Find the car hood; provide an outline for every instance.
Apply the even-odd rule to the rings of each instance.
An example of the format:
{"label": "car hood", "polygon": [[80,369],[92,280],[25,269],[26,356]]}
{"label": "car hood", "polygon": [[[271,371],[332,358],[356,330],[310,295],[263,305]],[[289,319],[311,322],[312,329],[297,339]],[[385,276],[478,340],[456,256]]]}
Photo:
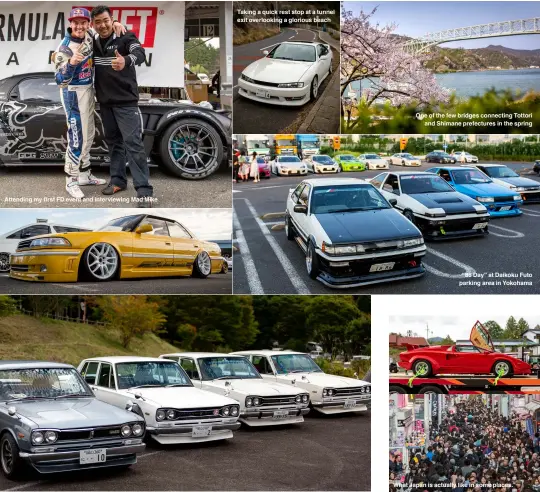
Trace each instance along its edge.
{"label": "car hood", "polygon": [[194,387],[173,387],[165,388],[161,387],[159,388],[141,388],[126,390],[125,394],[130,397],[135,401],[135,393],[139,392],[146,402],[154,404],[159,407],[184,409],[206,407],[219,407],[236,403],[235,401],[229,398],[202,390]]}
{"label": "car hood", "polygon": [[13,402],[8,406],[14,406],[19,414],[33,421],[40,428],[50,427],[61,429],[114,425],[141,420],[138,416],[123,409],[105,403],[92,397],[78,399],[62,400],[36,400],[24,402]]}
{"label": "car hood", "polygon": [[384,159],[365,159],[364,162],[372,164],[382,164],[386,165],[388,164],[386,160]]}
{"label": "car hood", "polygon": [[[295,395],[302,392],[299,388],[295,388],[292,384],[288,387],[283,384],[261,379],[229,379],[231,380],[223,380],[205,381],[206,385],[225,390],[228,388],[237,392],[245,393],[245,395],[268,396],[291,395]],[[232,384],[226,388],[225,384],[228,381]]]}
{"label": "car hood", "polygon": [[493,183],[484,183],[482,184],[455,184],[460,190],[464,190],[476,196],[512,196],[517,194],[500,185]]}
{"label": "car hood", "polygon": [[420,231],[407,219],[400,213],[392,208],[379,210],[324,214],[315,214],[315,217],[333,244],[378,241],[401,239],[421,236]]}
{"label": "car hood", "polygon": [[281,167],[296,168],[301,168],[305,166],[306,165],[302,162],[277,162],[276,165]]}
{"label": "car hood", "polygon": [[273,83],[285,83],[298,82],[314,62],[304,62],[289,60],[283,60],[268,58],[266,57],[254,62],[244,69],[243,74],[255,80]]}
{"label": "car hood", "polygon": [[476,213],[474,206],[478,203],[469,197],[456,192],[445,192],[441,193],[430,193],[410,194],[409,196],[428,208],[441,208],[448,212],[454,213],[459,212],[468,213],[466,212]]}
{"label": "car hood", "polygon": [[307,382],[322,387],[342,388],[363,386],[371,384],[365,381],[354,378],[350,378],[342,376],[332,375],[324,373],[312,373],[304,372],[302,373],[295,373],[281,374],[277,376],[278,380],[283,381],[291,381],[295,380],[297,384],[301,384],[303,382]]}
{"label": "car hood", "polygon": [[539,187],[540,183],[531,179],[527,178],[519,177],[510,177],[506,178],[495,178],[510,184],[514,186],[521,187]]}

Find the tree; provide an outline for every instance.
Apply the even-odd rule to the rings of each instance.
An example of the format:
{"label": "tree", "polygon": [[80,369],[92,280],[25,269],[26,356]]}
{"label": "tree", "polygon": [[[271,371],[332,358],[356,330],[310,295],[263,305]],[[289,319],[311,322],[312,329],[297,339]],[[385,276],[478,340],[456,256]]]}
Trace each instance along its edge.
{"label": "tree", "polygon": [[454,341],[450,336],[451,335],[447,335],[442,341],[441,339],[440,345],[454,345],[455,342]]}
{"label": "tree", "polygon": [[353,355],[370,355],[371,333],[371,320],[369,316],[361,313],[358,317],[350,321],[347,326],[345,332],[345,337],[346,341],[345,346],[345,353],[348,359],[352,358]]}
{"label": "tree", "polygon": [[488,331],[492,340],[501,339],[504,337],[504,331],[500,325],[495,321],[491,320],[488,321],[483,323],[484,326]]}
{"label": "tree", "polygon": [[16,301],[10,296],[0,295],[0,317],[5,316],[9,316],[15,314],[17,311]]}
{"label": "tree", "polygon": [[517,332],[518,336],[515,338],[522,338],[524,333],[528,330],[530,329],[530,327],[528,323],[524,318],[520,318],[517,324]]}
{"label": "tree", "polygon": [[511,315],[507,321],[505,330],[503,335],[505,339],[513,339],[520,338],[520,335],[517,323],[514,317],[512,316]]}
{"label": "tree", "polygon": [[194,38],[184,44],[184,53],[185,61],[190,64],[190,69],[197,74],[201,72],[195,72],[195,68],[198,66],[202,66],[210,71],[210,73],[214,72],[218,64],[217,62],[219,54],[219,50],[210,45],[203,40],[198,38]]}
{"label": "tree", "polygon": [[147,333],[157,333],[165,322],[166,318],[163,313],[159,311],[159,305],[155,302],[149,301],[145,295],[128,295],[126,296],[100,296],[96,298],[96,303],[102,310],[104,320],[109,323],[111,329],[120,331],[121,342],[123,347],[127,348],[131,340],[135,337],[139,337]]}

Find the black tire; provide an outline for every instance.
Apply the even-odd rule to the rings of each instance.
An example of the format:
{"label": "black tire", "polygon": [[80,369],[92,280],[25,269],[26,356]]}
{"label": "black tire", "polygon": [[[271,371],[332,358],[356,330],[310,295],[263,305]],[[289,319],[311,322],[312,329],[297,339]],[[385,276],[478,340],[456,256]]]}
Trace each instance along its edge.
{"label": "black tire", "polygon": [[318,96],[319,92],[318,91],[319,87],[318,86],[318,76],[315,76],[312,81],[310,87],[310,101],[314,101]]}
{"label": "black tire", "polygon": [[401,386],[395,385],[390,385],[389,388],[389,392],[390,394],[394,393],[399,394],[407,394],[407,393],[406,389]]}
{"label": "black tire", "polygon": [[286,215],[285,220],[285,228],[286,236],[288,240],[294,240],[295,236],[293,228],[292,222],[289,215]]}
{"label": "black tire", "polygon": [[[83,270],[86,277],[96,282],[108,281],[117,278],[120,267],[120,256],[113,246],[107,243],[98,242],[91,245],[86,249],[82,257],[81,264]],[[116,265],[111,273],[109,272],[100,276],[99,273],[92,270],[93,261],[92,260],[95,248],[100,245],[106,245],[110,254],[115,256],[116,260]]]}
{"label": "black tire", "polygon": [[[198,278],[206,278],[210,275],[211,271],[211,262],[210,257],[206,251],[201,251],[196,257],[193,265],[193,269],[192,276]],[[208,269],[206,265],[207,261],[210,261],[210,269]]]}
{"label": "black tire", "polygon": [[222,274],[226,274],[228,271],[228,265],[226,261],[223,261],[222,268],[220,272]]}
{"label": "black tire", "polygon": [[414,224],[415,224],[414,214],[413,214],[411,210],[408,209],[404,211],[403,214],[408,220]]}
{"label": "black tire", "polygon": [[433,386],[429,385],[423,387],[419,389],[418,394],[424,394],[428,393],[435,394],[446,394],[445,390],[437,386]]}
{"label": "black tire", "polygon": [[6,252],[1,252],[0,255],[0,273],[5,273],[10,271],[10,254]]}
{"label": "black tire", "polygon": [[414,362],[414,363],[412,367],[413,374],[417,374],[421,367],[424,367],[424,363],[426,368],[426,372],[425,373],[418,376],[419,377],[428,377],[432,376],[433,372],[432,366],[430,362],[424,359],[419,359]]}
{"label": "black tire", "polygon": [[328,74],[329,78],[331,76],[333,72],[333,67],[331,62],[330,64]]}
{"label": "black tire", "polygon": [[12,435],[8,431],[0,438],[0,467],[7,478],[11,480],[15,480],[21,477],[24,470],[25,465],[24,461],[20,458],[18,445]]}
{"label": "black tire", "polygon": [[[175,121],[167,127],[160,137],[159,146],[159,153],[161,161],[167,170],[179,177],[191,180],[198,180],[203,179],[215,173],[221,165],[224,159],[224,146],[218,131],[210,124],[203,120],[195,118],[188,118]],[[173,151],[169,152],[169,141],[178,128],[184,129],[184,134],[189,135],[195,138],[196,131],[201,130],[205,133],[200,146],[194,142],[191,142],[190,150],[194,149],[194,154],[188,155],[185,162],[181,162],[175,161]],[[202,163],[195,159],[195,155],[200,156],[196,151],[199,147],[208,147],[205,152],[214,154],[210,156],[203,154],[205,161]],[[187,155],[183,151],[185,144],[180,138],[176,143],[174,151],[180,154]],[[179,160],[184,158],[182,155]]]}
{"label": "black tire", "polygon": [[501,376],[502,377],[507,377],[511,376],[513,372],[513,368],[510,362],[503,360],[498,360],[493,364],[492,373],[496,376],[498,376],[498,368],[500,371],[504,367],[506,368]]}
{"label": "black tire", "polygon": [[309,277],[316,280],[320,272],[319,261],[313,242],[309,241],[308,246],[308,251],[306,255],[306,268],[308,272]]}

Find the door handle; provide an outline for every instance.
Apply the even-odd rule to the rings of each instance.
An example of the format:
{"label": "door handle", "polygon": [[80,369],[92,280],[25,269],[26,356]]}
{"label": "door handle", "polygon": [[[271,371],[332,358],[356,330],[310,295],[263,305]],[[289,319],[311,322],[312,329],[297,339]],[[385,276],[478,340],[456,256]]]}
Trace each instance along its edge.
{"label": "door handle", "polygon": [[169,242],[164,243],[167,245],[171,245],[173,243]]}

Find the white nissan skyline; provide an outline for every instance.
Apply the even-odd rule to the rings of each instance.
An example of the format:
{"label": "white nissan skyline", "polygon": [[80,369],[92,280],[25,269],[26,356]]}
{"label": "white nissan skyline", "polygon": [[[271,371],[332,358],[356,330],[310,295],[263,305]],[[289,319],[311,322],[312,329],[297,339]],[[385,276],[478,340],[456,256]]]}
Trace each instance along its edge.
{"label": "white nissan skyline", "polygon": [[309,42],[287,41],[274,46],[270,52],[263,50],[264,57],[248,65],[243,71],[238,81],[240,95],[246,98],[264,103],[287,106],[301,106],[317,98],[321,84],[332,72],[332,50],[328,44],[317,42]]}

